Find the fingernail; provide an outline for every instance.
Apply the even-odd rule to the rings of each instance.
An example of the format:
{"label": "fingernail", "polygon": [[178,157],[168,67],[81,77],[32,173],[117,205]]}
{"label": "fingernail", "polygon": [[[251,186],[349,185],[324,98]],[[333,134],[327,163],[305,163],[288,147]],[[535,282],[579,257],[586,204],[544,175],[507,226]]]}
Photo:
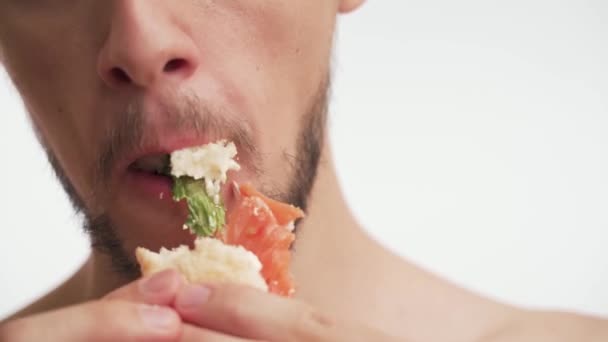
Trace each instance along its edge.
{"label": "fingernail", "polygon": [[208,287],[191,285],[187,285],[177,296],[176,301],[176,307],[181,309],[188,310],[198,308],[204,304],[208,299],[210,297],[211,291]]}
{"label": "fingernail", "polygon": [[139,313],[142,320],[145,326],[152,329],[159,330],[170,330],[174,328],[177,320],[177,315],[174,311],[170,309],[165,307],[145,305],[139,305]]}
{"label": "fingernail", "polygon": [[161,272],[157,273],[146,279],[143,279],[139,284],[139,288],[142,293],[147,294],[151,294],[161,292],[169,287],[173,284],[174,280],[174,270],[166,270]]}

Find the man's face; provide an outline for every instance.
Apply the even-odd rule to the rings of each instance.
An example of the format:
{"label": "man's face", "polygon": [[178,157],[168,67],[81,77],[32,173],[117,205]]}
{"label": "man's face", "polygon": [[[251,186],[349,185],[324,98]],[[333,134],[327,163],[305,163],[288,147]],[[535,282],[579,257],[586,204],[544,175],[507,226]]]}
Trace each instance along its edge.
{"label": "man's face", "polygon": [[[0,0],[0,58],[21,94],[42,142],[74,202],[85,213],[94,244],[114,257],[117,267],[121,262],[125,272],[134,269],[128,260],[136,245],[156,249],[190,241],[192,237],[180,229],[186,214],[184,206],[171,201],[169,178],[156,175],[141,163],[143,157],[152,161],[174,150],[226,138],[237,143],[242,171],[232,175],[232,180],[250,182],[272,194],[304,205],[314,177],[323,133],[331,48],[336,12],[356,7],[359,1],[319,0],[184,0],[176,1],[154,0]],[[225,191],[225,202],[230,205],[230,191]]]}

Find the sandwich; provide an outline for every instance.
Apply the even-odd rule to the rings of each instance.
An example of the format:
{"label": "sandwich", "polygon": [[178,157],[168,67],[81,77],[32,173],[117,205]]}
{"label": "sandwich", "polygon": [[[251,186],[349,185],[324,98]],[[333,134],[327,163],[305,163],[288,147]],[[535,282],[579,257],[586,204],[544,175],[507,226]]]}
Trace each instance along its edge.
{"label": "sandwich", "polygon": [[[291,246],[295,238],[293,231],[297,220],[304,216],[303,211],[294,206],[277,201],[265,196],[249,184],[227,183],[228,173],[241,169],[235,158],[237,154],[236,146],[231,142],[223,140],[214,143],[173,152],[170,157],[170,173],[173,178],[173,200],[187,202],[188,216],[183,226],[196,236],[193,249],[185,245],[172,249],[161,248],[157,253],[139,246],[136,250],[136,257],[144,276],[168,269],[177,269],[189,283],[234,283],[246,285],[283,296],[292,296],[296,290],[289,269],[291,258]],[[232,186],[235,197],[235,203],[227,213],[221,195],[224,186]]]}

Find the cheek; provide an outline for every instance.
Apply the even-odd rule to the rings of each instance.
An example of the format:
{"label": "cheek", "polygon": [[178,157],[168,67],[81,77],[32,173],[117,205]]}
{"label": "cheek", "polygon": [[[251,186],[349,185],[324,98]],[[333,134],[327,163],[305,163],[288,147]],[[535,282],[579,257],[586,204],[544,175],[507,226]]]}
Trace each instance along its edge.
{"label": "cheek", "polygon": [[91,157],[92,145],[90,139],[85,139],[89,125],[81,108],[82,102],[86,97],[82,84],[86,84],[86,73],[81,72],[87,68],[79,61],[65,63],[75,56],[67,49],[58,49],[49,36],[29,33],[23,29],[11,33],[14,43],[5,52],[4,61],[10,76],[23,99],[25,106],[48,148],[53,152],[80,194],[89,192],[88,166],[92,163],[86,159]]}
{"label": "cheek", "polygon": [[270,170],[288,177],[286,163],[293,163],[293,156],[297,156],[297,139],[302,128],[303,116],[308,114],[317,99],[318,92],[324,90],[329,73],[335,14],[329,10],[330,6],[314,4],[317,1],[301,1],[299,5],[294,7],[277,21],[278,28],[266,27],[264,33],[268,40],[276,42],[275,54],[267,56],[269,61],[263,71],[272,82],[268,84],[266,103],[267,109],[264,118],[267,135],[264,140],[265,146],[273,157]]}
{"label": "cheek", "polygon": [[73,119],[72,112],[66,111],[62,104],[52,100],[44,102],[37,98],[37,102],[33,103],[26,100],[26,106],[31,116],[33,123],[41,135],[42,141],[60,163],[63,171],[71,182],[82,198],[86,200],[85,194],[91,193],[92,189],[91,169],[93,153],[88,141],[79,137],[83,130],[77,125],[80,123]]}
{"label": "cheek", "polygon": [[[228,1],[214,9],[208,20],[195,20],[198,26],[192,32],[202,32],[195,39],[201,44],[200,49],[206,52],[208,67],[212,70],[221,70],[224,74],[222,78],[234,81],[231,86],[246,99],[246,111],[256,124],[258,146],[263,154],[265,171],[277,177],[286,172],[284,153],[295,155],[296,143],[303,115],[308,112],[321,86],[325,85],[328,74],[336,11],[324,1],[300,1],[295,5],[282,1]],[[206,51],[210,45],[216,48]]]}

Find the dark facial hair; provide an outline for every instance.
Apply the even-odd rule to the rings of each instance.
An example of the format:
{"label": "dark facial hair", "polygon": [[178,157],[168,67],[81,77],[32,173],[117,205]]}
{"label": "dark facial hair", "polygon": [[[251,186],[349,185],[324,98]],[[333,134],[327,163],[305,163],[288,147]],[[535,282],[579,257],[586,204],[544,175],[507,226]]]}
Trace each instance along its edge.
{"label": "dark facial hair", "polygon": [[[329,80],[321,83],[316,94],[311,98],[309,108],[301,117],[300,128],[297,138],[297,148],[295,154],[284,153],[285,162],[290,171],[289,184],[283,189],[275,189],[271,196],[306,210],[308,206],[308,199],[316,178],[326,131],[328,104]],[[93,213],[73,185],[53,152],[44,142],[42,137],[38,135],[50,163],[77,213],[82,214],[84,221],[84,229],[90,237],[91,247],[98,252],[110,257],[112,269],[127,281],[133,280],[141,275],[138,265],[124,247],[116,228],[107,212]],[[135,147],[151,137],[145,137],[143,116],[135,112],[125,114],[127,119],[108,132],[106,141],[103,145],[94,168],[95,178],[98,183],[94,187],[98,192],[92,196],[107,196],[107,193],[99,193],[100,189],[110,189],[107,185],[111,177],[111,168],[128,147]],[[227,137],[238,145],[240,149],[245,149],[246,155],[252,158],[252,165],[256,165],[255,161],[257,154],[247,129],[238,123],[226,121],[219,115],[207,115],[208,109],[203,108],[193,95],[185,101],[181,101],[186,104],[181,108],[167,108],[167,112],[176,111],[181,112],[177,121],[173,122],[177,131],[182,127],[203,131],[208,134],[210,129],[215,131],[212,135]]]}

